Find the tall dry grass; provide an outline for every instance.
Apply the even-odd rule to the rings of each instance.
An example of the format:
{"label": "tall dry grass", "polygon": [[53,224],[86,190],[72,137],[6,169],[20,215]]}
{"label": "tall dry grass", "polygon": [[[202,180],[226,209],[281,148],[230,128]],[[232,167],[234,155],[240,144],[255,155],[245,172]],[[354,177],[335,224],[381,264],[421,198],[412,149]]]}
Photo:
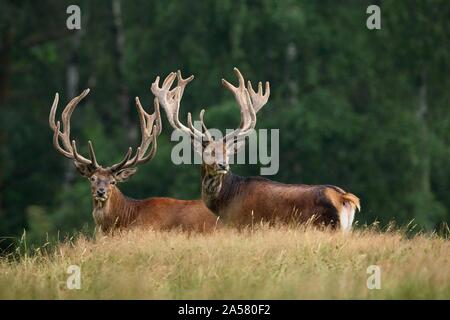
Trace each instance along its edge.
{"label": "tall dry grass", "polygon": [[[72,243],[66,242],[60,244],[48,253],[0,258],[0,299],[92,299],[121,298],[154,299],[393,299],[397,298],[414,299],[450,299],[450,245],[448,240],[429,234],[418,235],[408,238],[403,231],[381,232],[368,228],[344,236],[337,232],[315,230],[307,227],[282,227],[270,228],[264,226],[241,231],[225,228],[208,235],[190,234],[179,232],[130,231],[111,237],[99,237],[95,240],[89,240],[81,236]],[[70,290],[66,288],[67,270],[68,265],[79,265],[81,269],[81,290]],[[369,275],[366,268],[371,265],[378,265],[381,271],[381,289],[369,290],[366,285]]]}

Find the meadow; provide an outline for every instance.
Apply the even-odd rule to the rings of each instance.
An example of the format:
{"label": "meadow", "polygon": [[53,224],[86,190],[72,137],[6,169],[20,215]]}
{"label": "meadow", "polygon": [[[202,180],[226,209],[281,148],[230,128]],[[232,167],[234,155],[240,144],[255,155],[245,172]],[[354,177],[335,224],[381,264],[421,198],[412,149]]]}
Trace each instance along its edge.
{"label": "meadow", "polygon": [[[75,239],[64,241],[53,247],[34,250],[33,254],[18,253],[0,258],[0,299],[251,299],[450,299],[450,244],[447,238],[426,233],[410,236],[403,230],[378,230],[372,227],[361,228],[348,235],[305,227],[275,227],[259,226],[244,230],[224,228],[209,234],[190,234],[176,231],[166,232],[135,230],[111,236],[103,236],[90,239],[80,235]],[[78,265],[81,269],[81,288],[69,290],[66,285],[67,269],[71,265]],[[380,289],[368,289],[367,280],[371,275],[366,271],[371,264],[380,267]]]}

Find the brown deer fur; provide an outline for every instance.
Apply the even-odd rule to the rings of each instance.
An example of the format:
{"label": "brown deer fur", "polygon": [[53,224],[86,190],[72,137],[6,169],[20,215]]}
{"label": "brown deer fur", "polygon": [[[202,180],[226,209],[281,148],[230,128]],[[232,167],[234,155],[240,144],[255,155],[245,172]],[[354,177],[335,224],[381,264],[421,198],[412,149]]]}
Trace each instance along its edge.
{"label": "brown deer fur", "polygon": [[218,218],[207,209],[201,200],[181,200],[169,198],[158,197],[154,197],[142,200],[137,200],[125,197],[117,187],[113,186],[110,197],[105,201],[100,201],[93,198],[93,216],[97,226],[104,232],[109,232],[113,230],[124,229],[135,227],[150,227],[155,230],[159,230],[180,229],[184,231],[209,232],[215,229],[218,224]]}
{"label": "brown deer fur", "polygon": [[344,214],[343,209],[345,203],[349,203],[354,211],[359,205],[359,199],[337,187],[328,185],[309,185],[285,184],[258,177],[242,177],[229,172],[222,174],[208,173],[208,165],[202,164],[202,198],[208,208],[226,223],[241,226],[262,222],[295,222],[302,223],[310,221],[314,224],[319,224],[333,227],[340,226],[340,214]]}

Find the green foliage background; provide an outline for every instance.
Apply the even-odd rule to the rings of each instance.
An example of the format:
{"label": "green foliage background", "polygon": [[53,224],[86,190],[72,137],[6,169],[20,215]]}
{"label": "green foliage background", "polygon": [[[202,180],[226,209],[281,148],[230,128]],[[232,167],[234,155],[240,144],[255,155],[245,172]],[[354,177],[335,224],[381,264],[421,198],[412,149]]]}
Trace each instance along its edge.
{"label": "green foliage background", "polygon": [[[230,94],[220,86],[221,77],[235,81],[232,70],[235,65],[252,81],[269,80],[272,91],[270,102],[258,115],[258,128],[280,128],[280,171],[273,179],[287,183],[336,184],[361,196],[363,212],[356,218],[363,223],[379,220],[382,224],[394,219],[400,223],[406,223],[413,219],[421,228],[432,229],[450,220],[450,167],[449,76],[450,3],[444,0],[416,1],[334,1],[328,0],[178,1],[22,1],[0,0],[0,147],[0,247],[8,247],[10,237],[17,237],[26,229],[32,241],[43,242],[47,234],[61,236],[77,230],[92,231],[91,206],[88,183],[76,174],[72,164],[53,150],[47,116],[56,91],[61,95],[60,107],[69,100],[67,75],[69,66],[78,72],[77,93],[89,86],[92,92],[73,115],[73,136],[85,153],[88,138],[94,142],[99,161],[106,166],[121,158],[129,145],[137,146],[137,120],[133,99],[137,95],[149,109],[153,98],[149,88],[155,77],[179,69],[186,75],[195,74],[196,79],[189,87],[183,100],[182,116],[207,106],[206,121],[211,128],[233,128],[239,124],[239,113]],[[185,199],[200,198],[200,166],[188,165],[175,166],[170,160],[170,129],[164,117],[164,133],[159,139],[158,153],[152,162],[139,168],[139,173],[120,188],[128,195],[137,198],[152,196],[171,196]],[[69,31],[66,27],[66,7],[71,4],[79,4],[82,16],[82,31]],[[367,7],[370,3],[381,6],[382,30],[366,29]],[[124,41],[118,53],[117,30],[113,8],[113,2],[122,6],[120,16]],[[234,165],[233,171],[244,175],[259,174],[258,165]],[[125,91],[128,101],[125,108],[119,107],[120,95]]]}

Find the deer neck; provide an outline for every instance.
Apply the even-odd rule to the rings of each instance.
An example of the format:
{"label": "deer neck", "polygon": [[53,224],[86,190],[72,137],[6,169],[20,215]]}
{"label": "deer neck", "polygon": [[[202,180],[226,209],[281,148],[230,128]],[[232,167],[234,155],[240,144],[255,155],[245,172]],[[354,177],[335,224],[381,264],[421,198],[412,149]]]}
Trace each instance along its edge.
{"label": "deer neck", "polygon": [[238,188],[236,188],[236,183],[239,177],[228,171],[226,174],[212,174],[208,172],[204,166],[202,166],[202,199],[207,207],[214,213],[221,217],[223,212],[230,203],[238,191]]}
{"label": "deer neck", "polygon": [[113,229],[117,227],[124,227],[130,224],[135,218],[135,213],[134,206],[129,206],[129,200],[121,192],[118,188],[114,186],[112,190],[110,195],[106,201],[93,200],[93,215],[96,225],[101,228],[105,232]]}

